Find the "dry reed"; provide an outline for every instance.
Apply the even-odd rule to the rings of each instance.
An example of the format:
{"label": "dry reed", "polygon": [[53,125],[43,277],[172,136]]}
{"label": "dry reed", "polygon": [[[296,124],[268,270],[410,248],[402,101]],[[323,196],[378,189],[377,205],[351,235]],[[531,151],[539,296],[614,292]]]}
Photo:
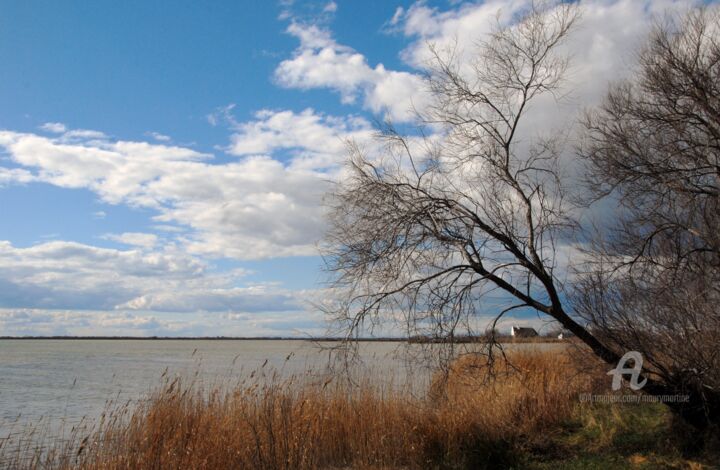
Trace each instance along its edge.
{"label": "dry reed", "polygon": [[592,386],[592,377],[574,367],[567,352],[513,352],[508,363],[500,363],[490,381],[483,358],[470,356],[459,359],[446,374],[436,376],[428,393],[418,396],[396,389],[374,385],[368,381],[353,387],[341,382],[310,384],[296,380],[251,380],[228,392],[216,387],[209,391],[196,384],[187,384],[179,379],[169,381],[137,408],[121,407],[105,414],[94,430],[47,450],[24,456],[0,449],[5,460],[18,468],[145,469],[236,469],[397,468],[494,468],[511,465],[517,448],[536,445],[572,414],[578,403],[576,396]]}

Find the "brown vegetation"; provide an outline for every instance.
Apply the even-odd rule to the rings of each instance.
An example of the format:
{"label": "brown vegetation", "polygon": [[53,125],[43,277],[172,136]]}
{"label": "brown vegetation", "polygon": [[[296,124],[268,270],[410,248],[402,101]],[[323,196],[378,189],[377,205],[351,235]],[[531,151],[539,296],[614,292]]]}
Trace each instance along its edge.
{"label": "brown vegetation", "polygon": [[[412,398],[408,391],[373,386],[369,381],[358,388],[334,383],[307,384],[299,382],[255,379],[232,391],[206,390],[173,379],[137,409],[122,408],[106,415],[96,430],[50,450],[30,452],[28,461],[0,446],[0,457],[9,468],[147,469],[156,468],[210,468],[296,469],[335,468],[502,468],[521,464],[529,452],[539,452],[550,459],[568,422],[587,420],[587,407],[584,411],[576,396],[596,389],[597,373],[578,369],[568,353],[532,351],[514,353],[494,371],[494,380],[489,381],[484,359],[469,355],[458,360],[446,375],[436,375],[426,396]],[[614,427],[606,425],[602,435]]]}

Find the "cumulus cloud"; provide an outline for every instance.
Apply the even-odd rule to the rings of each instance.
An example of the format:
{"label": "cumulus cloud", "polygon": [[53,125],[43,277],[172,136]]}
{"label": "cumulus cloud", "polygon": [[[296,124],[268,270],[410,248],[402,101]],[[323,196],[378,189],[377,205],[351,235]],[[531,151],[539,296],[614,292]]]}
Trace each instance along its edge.
{"label": "cumulus cloud", "polygon": [[423,92],[423,83],[418,75],[402,71],[387,70],[381,63],[372,68],[365,57],[351,48],[337,43],[328,30],[314,24],[304,24],[292,22],[286,31],[300,40],[300,45],[291,58],[281,62],[275,71],[275,79],[282,86],[290,88],[308,89],[313,88],[329,88],[339,93],[343,102],[347,104],[355,103],[358,96],[362,96],[364,107],[375,113],[384,114],[393,120],[401,122],[412,120],[415,109],[423,107],[427,99]]}
{"label": "cumulus cloud", "polygon": [[[172,246],[153,251],[146,248],[122,250],[103,248],[72,242],[54,241],[23,248],[16,247],[6,241],[0,243],[0,308],[11,309],[15,308],[93,310],[103,311],[114,310],[149,312],[228,312],[245,313],[303,311],[304,305],[300,293],[287,291],[275,285],[238,285],[247,272],[241,268],[217,273],[207,263]],[[125,234],[128,239],[134,234]]]}
{"label": "cumulus cloud", "polygon": [[[233,131],[228,152],[242,157],[239,161],[222,164],[213,161],[213,156],[180,146],[95,138],[103,133],[67,131],[58,138],[0,130],[0,143],[14,163],[23,167],[18,169],[0,168],[0,183],[41,181],[65,188],[86,188],[96,193],[104,202],[149,208],[158,212],[154,219],[160,226],[187,227],[190,231],[177,239],[191,253],[240,259],[250,259],[317,254],[316,245],[324,229],[322,198],[328,183],[344,158],[347,139],[369,143],[373,131],[369,122],[356,116],[334,117],[308,109],[301,112],[264,110],[257,113],[254,120],[242,123],[235,121],[227,107],[222,110]],[[112,236],[114,240],[126,243],[131,239]],[[148,246],[151,240],[145,235],[142,242]],[[71,133],[75,136],[71,142],[66,136]]]}
{"label": "cumulus cloud", "polygon": [[[537,132],[553,129],[567,129],[576,118],[579,109],[597,104],[606,93],[611,82],[624,78],[632,69],[636,53],[640,50],[654,21],[669,13],[685,11],[688,7],[699,2],[692,0],[586,0],[578,2],[581,19],[560,52],[572,58],[563,89],[567,94],[561,101],[559,111],[553,97],[535,103],[525,127]],[[400,53],[403,60],[411,67],[422,69],[432,60],[428,44],[432,44],[438,51],[452,51],[460,63],[470,64],[478,42],[484,40],[496,27],[512,25],[533,3],[529,0],[490,0],[477,4],[463,4],[456,8],[444,10],[428,6],[425,2],[417,2],[406,10],[397,10],[391,21],[412,42]]]}
{"label": "cumulus cloud", "polygon": [[[251,259],[316,254],[316,244],[323,230],[322,197],[326,189],[329,169],[343,160],[345,140],[349,138],[368,139],[371,132],[369,124],[358,117],[336,118],[307,110],[300,113],[284,111],[261,111],[255,121],[236,125],[229,151],[243,157],[239,161],[223,164],[215,163],[212,156],[183,147],[143,142],[78,137],[70,143],[64,136],[51,137],[0,130],[0,146],[21,169],[0,169],[0,183],[41,181],[65,188],[86,188],[96,193],[104,202],[149,208],[158,212],[154,219],[161,225],[180,225],[191,229],[179,241],[192,253],[241,259]],[[270,156],[285,149],[289,152],[284,158]]]}
{"label": "cumulus cloud", "polygon": [[[375,113],[382,113],[398,122],[412,121],[415,116],[414,110],[421,110],[429,103],[420,75],[431,59],[428,43],[440,51],[452,51],[461,62],[468,63],[474,53],[475,45],[493,31],[493,27],[510,25],[532,5],[530,0],[490,0],[480,3],[464,3],[444,11],[420,1],[405,9],[399,6],[388,23],[391,31],[401,33],[412,42],[399,54],[411,71],[388,70],[381,64],[370,66],[367,57],[348,46],[336,42],[327,28],[311,23],[292,22],[286,30],[301,42],[292,57],[281,62],[275,71],[275,79],[281,86],[300,89],[325,88],[338,92],[343,103],[352,104],[361,98],[363,107]],[[587,0],[579,2],[583,20],[564,50],[573,57],[573,65],[568,78],[571,104],[564,114],[572,116],[579,106],[591,105],[604,95],[608,82],[624,76],[653,21],[667,12],[681,11],[698,2],[691,0]],[[532,123],[563,126],[563,120],[553,116],[551,121],[540,119]]]}
{"label": "cumulus cloud", "polygon": [[370,142],[374,130],[366,120],[355,116],[335,117],[318,113],[312,109],[307,109],[301,112],[261,110],[255,116],[256,120],[244,123],[235,123],[229,153],[236,155],[250,155],[271,154],[281,149],[291,150],[291,168],[309,170],[326,168],[338,165],[342,160],[346,150],[347,141],[351,139],[362,142]]}
{"label": "cumulus cloud", "polygon": [[186,255],[160,252],[145,254],[135,250],[125,251],[99,248],[72,242],[53,241],[24,248],[18,248],[5,241],[0,243],[0,307],[72,308],[98,308],[111,309],[120,303],[140,294],[139,288],[150,288],[149,284],[162,285],[164,281],[182,279],[191,280],[203,274],[205,268],[201,262]]}

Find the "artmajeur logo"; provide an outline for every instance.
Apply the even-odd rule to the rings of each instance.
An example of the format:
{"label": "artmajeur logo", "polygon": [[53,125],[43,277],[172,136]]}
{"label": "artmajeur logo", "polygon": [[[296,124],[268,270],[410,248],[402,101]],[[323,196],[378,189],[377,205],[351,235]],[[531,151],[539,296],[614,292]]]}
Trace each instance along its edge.
{"label": "artmajeur logo", "polygon": [[[643,360],[641,352],[635,351],[629,351],[621,357],[616,368],[610,370],[606,375],[613,375],[612,390],[615,391],[620,390],[623,376],[626,375],[630,375],[630,388],[633,390],[639,390],[647,383],[647,379],[645,378],[640,382],[638,382],[642,369]],[[630,360],[634,361],[632,367],[625,367]]]}
{"label": "artmajeur logo", "polygon": [[[642,354],[637,351],[630,351],[623,355],[618,362],[616,367],[606,373],[613,376],[612,385],[612,390],[617,391],[621,389],[623,377],[629,375],[629,386],[633,391],[637,391],[643,388],[646,384],[648,379],[644,378],[640,381],[640,375],[642,371],[643,359]],[[638,394],[601,394],[581,393],[578,398],[582,402],[613,403],[635,404],[642,403],[685,403],[689,402],[689,395],[662,395]],[[632,360],[632,367],[627,365]]]}

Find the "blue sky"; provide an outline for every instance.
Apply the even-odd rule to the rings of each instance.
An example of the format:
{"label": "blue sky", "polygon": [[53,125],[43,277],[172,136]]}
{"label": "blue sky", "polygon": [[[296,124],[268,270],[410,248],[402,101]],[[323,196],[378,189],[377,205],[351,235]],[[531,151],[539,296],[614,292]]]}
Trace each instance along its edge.
{"label": "blue sky", "polygon": [[[524,0],[480,2],[331,2],[59,1],[7,0],[0,4],[0,253],[0,334],[263,335],[298,335],[323,333],[325,324],[311,302],[326,295],[317,247],[324,229],[322,202],[330,181],[341,179],[345,139],[354,139],[373,149],[372,120],[389,118],[400,124],[412,124],[411,105],[421,109],[427,102],[420,77],[429,42],[470,44],[487,32],[495,17],[507,23],[529,4]],[[570,79],[574,94],[558,117],[546,118],[542,107],[534,111],[544,126],[563,126],[563,120],[599,100],[610,81],[623,76],[654,15],[690,4],[683,1],[594,0],[585,2],[582,28],[569,48],[576,58]]]}

